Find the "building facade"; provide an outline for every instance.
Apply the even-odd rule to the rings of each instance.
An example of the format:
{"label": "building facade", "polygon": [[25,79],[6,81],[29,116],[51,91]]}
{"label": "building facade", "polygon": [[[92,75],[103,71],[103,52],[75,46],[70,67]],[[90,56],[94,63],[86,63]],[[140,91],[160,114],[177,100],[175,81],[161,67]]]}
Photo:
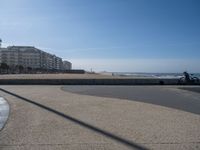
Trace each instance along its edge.
{"label": "building facade", "polygon": [[9,67],[13,67],[21,65],[22,66],[25,68],[41,69],[54,70],[64,70],[64,66],[63,63],[62,58],[56,56],[38,49],[34,47],[28,46],[10,46],[6,48],[0,48],[0,63],[6,63]]}
{"label": "building facade", "polygon": [[66,70],[71,70],[72,68],[72,63],[68,61],[63,61],[63,69]]}

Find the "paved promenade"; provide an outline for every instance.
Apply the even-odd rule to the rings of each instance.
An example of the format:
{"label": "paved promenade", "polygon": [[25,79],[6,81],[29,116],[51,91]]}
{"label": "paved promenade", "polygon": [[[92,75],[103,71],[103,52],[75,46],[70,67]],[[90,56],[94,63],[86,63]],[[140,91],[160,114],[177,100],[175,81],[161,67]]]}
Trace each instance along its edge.
{"label": "paved promenade", "polygon": [[[131,99],[113,97],[115,98],[100,97],[97,95],[90,96],[89,94],[85,95],[75,92],[65,91],[61,90],[61,86],[0,86],[0,95],[8,100],[10,107],[10,115],[7,123],[0,133],[0,150],[7,150],[63,150],[67,149],[74,150],[107,150],[150,149],[165,150],[182,149],[180,150],[200,149],[200,114],[188,111],[164,106]],[[169,92],[175,92],[178,96],[182,96],[189,100],[191,96],[196,97],[197,102],[200,95],[189,91],[179,89],[175,87],[169,87],[159,87],[159,89]],[[150,88],[158,88],[153,86]]]}
{"label": "paved promenade", "polygon": [[[113,86],[65,86],[61,88],[66,91],[84,95],[89,95],[93,96],[106,97],[122,99],[126,99],[128,100],[141,102],[153,104],[167,107],[181,110],[193,113],[198,114],[200,115],[200,86],[178,86],[174,87],[166,86],[162,87],[162,86]],[[179,90],[181,89],[186,89],[184,90]],[[187,92],[189,91],[187,90],[191,91],[193,92]]]}
{"label": "paved promenade", "polygon": [[0,97],[0,132],[1,130],[4,126],[7,120],[9,113],[9,106],[7,102],[4,98]]}

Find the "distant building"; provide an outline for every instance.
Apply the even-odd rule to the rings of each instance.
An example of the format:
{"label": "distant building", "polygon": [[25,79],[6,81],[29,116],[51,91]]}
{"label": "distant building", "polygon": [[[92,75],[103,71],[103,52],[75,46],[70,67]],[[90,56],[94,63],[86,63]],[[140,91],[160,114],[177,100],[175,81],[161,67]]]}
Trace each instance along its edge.
{"label": "distant building", "polygon": [[[0,48],[0,63],[5,63],[11,67],[16,67],[14,66],[20,65],[26,68],[28,67],[32,68],[52,70],[64,70],[64,64],[61,58],[51,54],[38,49],[34,47],[28,46],[10,46],[6,48]],[[68,63],[70,63],[69,61]]]}
{"label": "distant building", "polygon": [[63,70],[71,70],[72,68],[72,63],[68,61],[63,61]]}

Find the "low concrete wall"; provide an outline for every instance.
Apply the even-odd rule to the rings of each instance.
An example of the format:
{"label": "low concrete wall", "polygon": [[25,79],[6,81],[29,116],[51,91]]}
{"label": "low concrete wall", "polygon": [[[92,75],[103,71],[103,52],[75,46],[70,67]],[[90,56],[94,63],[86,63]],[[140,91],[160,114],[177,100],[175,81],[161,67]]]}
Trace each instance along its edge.
{"label": "low concrete wall", "polygon": [[178,79],[138,79],[129,79],[125,78],[127,79],[8,79],[0,80],[0,84],[3,85],[178,85]]}

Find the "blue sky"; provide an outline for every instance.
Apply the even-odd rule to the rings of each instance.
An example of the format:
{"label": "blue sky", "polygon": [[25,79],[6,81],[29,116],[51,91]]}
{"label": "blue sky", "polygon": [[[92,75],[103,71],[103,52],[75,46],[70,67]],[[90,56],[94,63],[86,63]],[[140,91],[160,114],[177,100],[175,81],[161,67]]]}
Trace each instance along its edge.
{"label": "blue sky", "polygon": [[56,54],[64,59],[69,60],[73,63],[74,68],[82,68],[88,70],[91,68],[96,71],[122,71],[145,72],[182,72],[186,70],[192,72],[200,72],[200,8],[200,0],[0,0],[0,37],[3,41],[3,46],[14,45],[31,45],[42,49],[48,52]]}

